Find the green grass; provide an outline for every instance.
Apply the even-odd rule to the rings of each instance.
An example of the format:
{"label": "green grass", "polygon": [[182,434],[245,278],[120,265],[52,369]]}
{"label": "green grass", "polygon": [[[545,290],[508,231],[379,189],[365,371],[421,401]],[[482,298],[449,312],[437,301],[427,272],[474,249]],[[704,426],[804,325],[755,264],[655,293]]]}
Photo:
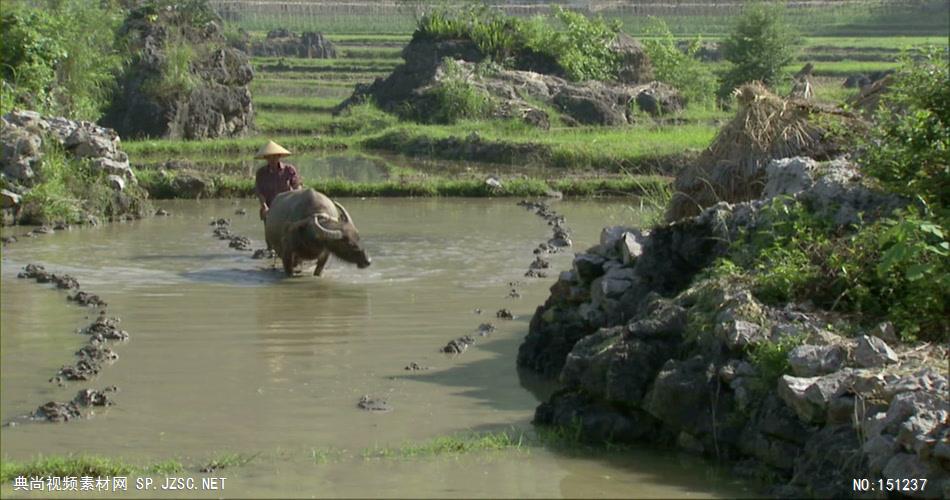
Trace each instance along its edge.
{"label": "green grass", "polygon": [[345,46],[338,49],[339,58],[350,59],[364,59],[387,60],[392,60],[401,61],[402,47],[382,47],[374,46],[370,47],[356,46]]}
{"label": "green grass", "polygon": [[216,456],[200,468],[200,472],[213,472],[227,468],[240,467],[248,464],[258,457],[260,453],[254,454],[228,453],[224,453]]}
{"label": "green grass", "polygon": [[504,432],[475,433],[452,436],[443,436],[420,442],[408,442],[392,447],[376,447],[365,449],[362,454],[365,459],[392,458],[424,458],[444,456],[452,456],[471,453],[480,453],[502,451],[522,451],[526,446],[526,438],[523,433],[503,431]]}
{"label": "green grass", "polygon": [[855,48],[866,49],[870,48],[904,50],[925,45],[946,46],[948,42],[946,36],[886,36],[876,37],[872,36],[862,37],[825,37],[813,36],[803,38],[803,46],[806,48],[818,46],[824,46],[844,48]]}
{"label": "green grass", "polygon": [[[287,57],[254,57],[250,60],[256,68],[283,65],[294,68],[309,69],[330,69],[342,71],[356,71],[367,68],[374,68],[378,71],[390,70],[401,61],[390,58],[381,59],[377,58],[353,58],[319,59]],[[356,70],[347,68],[357,68]]]}
{"label": "green grass", "polygon": [[[382,182],[357,182],[339,178],[321,179],[304,179],[304,185],[331,196],[350,197],[522,197],[545,196],[554,189],[568,196],[591,197],[595,196],[642,195],[649,197],[668,189],[670,179],[665,177],[629,175],[605,178],[561,178],[549,180],[538,178],[524,178],[502,179],[503,188],[499,191],[487,185],[482,177],[468,178],[456,178],[421,173],[405,169],[394,169],[390,179]],[[214,191],[210,196],[220,198],[253,196],[254,182],[250,176],[229,174],[205,175],[213,181]],[[171,188],[171,180],[175,174],[164,177],[153,169],[140,169],[136,171],[140,185],[148,191],[153,199],[165,199],[174,198],[179,195]]]}
{"label": "green grass", "polygon": [[[253,98],[253,105],[256,110],[279,111],[287,110],[300,112],[303,111],[327,113],[337,106],[343,100],[335,97],[306,97],[271,95],[255,95]],[[259,118],[260,113],[256,114]]]}
{"label": "green grass", "polygon": [[[137,155],[148,156],[182,156],[221,153],[227,154],[252,156],[261,146],[266,141],[260,137],[247,137],[243,138],[230,138],[195,141],[186,141],[167,139],[144,140],[123,142],[123,149],[132,157]],[[280,136],[271,138],[293,152],[346,149],[348,145],[345,140],[321,137]]]}
{"label": "green grass", "polygon": [[121,459],[84,455],[69,455],[67,456],[40,456],[32,460],[24,462],[18,461],[6,461],[0,462],[0,483],[10,483],[17,477],[44,477],[48,476],[69,477],[97,477],[160,474],[172,474],[184,472],[184,468],[181,463],[175,460],[169,460],[146,466],[139,466]]}
{"label": "green grass", "polygon": [[288,110],[280,110],[278,111],[260,111],[256,113],[256,125],[261,132],[267,134],[304,134],[322,132],[326,132],[334,119],[329,113],[323,112]]}

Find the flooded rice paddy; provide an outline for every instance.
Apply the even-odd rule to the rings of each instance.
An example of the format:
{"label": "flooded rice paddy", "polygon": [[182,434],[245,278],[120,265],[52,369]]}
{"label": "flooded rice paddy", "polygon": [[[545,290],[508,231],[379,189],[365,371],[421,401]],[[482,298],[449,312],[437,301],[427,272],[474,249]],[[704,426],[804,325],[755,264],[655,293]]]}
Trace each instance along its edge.
{"label": "flooded rice paddy", "polygon": [[[264,245],[254,200],[158,201],[172,216],[70,230],[20,241],[3,249],[0,403],[2,421],[19,424],[0,428],[4,460],[27,460],[39,454],[90,454],[122,458],[142,465],[175,458],[189,468],[179,476],[201,477],[200,465],[226,452],[254,458],[248,464],[211,473],[227,479],[224,492],[189,492],[187,496],[310,497],[734,497],[755,493],[726,472],[696,458],[653,450],[574,452],[537,443],[500,451],[429,457],[376,457],[373,450],[470,432],[506,431],[531,436],[533,409],[556,387],[516,368],[515,357],[535,307],[544,301],[558,271],[570,267],[571,249],[552,256],[549,278],[524,278],[536,246],[550,237],[550,227],[510,199],[344,199],[374,264],[363,271],[332,259],[322,276],[287,279],[266,260],[254,260],[211,236],[210,219],[229,216],[233,232],[249,236],[257,249]],[[84,290],[100,294],[132,339],[113,347],[120,357],[93,381],[60,387],[47,381],[86,340],[74,332],[95,317],[97,310],[73,305],[54,287],[15,278],[18,271],[31,261],[78,278]],[[577,252],[595,243],[604,224],[636,224],[637,213],[622,201],[551,202],[573,230]],[[116,406],[96,411],[92,418],[61,424],[22,422],[22,417],[49,400],[67,401],[81,388],[117,385]],[[438,352],[449,340],[476,333],[480,323],[493,322],[497,329],[457,357]],[[362,411],[356,406],[362,395],[385,399],[393,410],[385,413]],[[3,497],[37,497],[6,485]],[[498,309],[509,308],[517,317],[507,322],[494,316]],[[133,494],[181,496],[181,492],[146,491]],[[406,371],[413,362],[431,369]],[[522,297],[510,299],[511,282]],[[242,207],[249,215],[234,215]]]}

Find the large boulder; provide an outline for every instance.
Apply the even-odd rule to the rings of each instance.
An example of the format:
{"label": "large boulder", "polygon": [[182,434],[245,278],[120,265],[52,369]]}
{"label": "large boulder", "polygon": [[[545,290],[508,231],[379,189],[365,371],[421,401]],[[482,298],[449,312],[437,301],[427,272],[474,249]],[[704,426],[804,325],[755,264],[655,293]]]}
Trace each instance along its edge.
{"label": "large boulder", "polygon": [[633,122],[631,108],[640,93],[652,99],[652,110],[667,112],[681,109],[683,100],[674,88],[654,82],[648,83],[652,77],[652,66],[638,41],[621,34],[612,47],[620,56],[622,69],[617,81],[596,81],[576,82],[565,79],[565,71],[548,56],[528,51],[512,55],[510,70],[498,67],[480,68],[475,66],[487,58],[473,41],[465,39],[434,39],[417,35],[403,50],[404,64],[397,66],[387,78],[380,78],[369,85],[358,85],[353,95],[342,103],[335,112],[340,113],[351,105],[371,100],[385,110],[402,114],[408,118],[425,121],[439,112],[438,92],[445,84],[462,82],[491,102],[490,117],[516,119],[544,128],[549,127],[550,119],[545,108],[554,108],[561,112],[566,125],[621,125]]}
{"label": "large boulder", "polygon": [[250,45],[250,53],[255,56],[293,57],[302,58],[337,58],[337,49],[321,32],[304,32],[298,35],[285,29],[276,29],[269,32],[264,40],[255,42]]}
{"label": "large boulder", "polygon": [[159,7],[151,1],[130,11],[120,31],[128,41],[132,62],[120,79],[120,88],[100,122],[118,131],[121,136],[136,138],[145,137],[187,139],[242,136],[253,128],[253,115],[249,85],[253,77],[253,71],[245,53],[228,46],[222,32],[220,19],[205,2]]}

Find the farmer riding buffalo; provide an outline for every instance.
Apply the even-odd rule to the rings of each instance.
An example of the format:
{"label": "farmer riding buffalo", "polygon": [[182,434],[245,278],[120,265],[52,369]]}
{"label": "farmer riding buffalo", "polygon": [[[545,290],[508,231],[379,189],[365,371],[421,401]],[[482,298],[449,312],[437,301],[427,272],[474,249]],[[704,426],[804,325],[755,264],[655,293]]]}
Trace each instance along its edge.
{"label": "farmer riding buffalo", "polygon": [[351,216],[343,206],[313,189],[301,189],[299,174],[294,166],[281,161],[282,157],[290,155],[289,151],[270,140],[254,157],[267,160],[267,165],[257,170],[255,189],[261,204],[260,215],[265,224],[265,235],[268,248],[274,250],[281,259],[287,276],[292,276],[296,267],[303,260],[316,260],[317,264],[313,274],[319,277],[331,254],[360,268],[368,267],[372,262],[360,244],[359,234]]}

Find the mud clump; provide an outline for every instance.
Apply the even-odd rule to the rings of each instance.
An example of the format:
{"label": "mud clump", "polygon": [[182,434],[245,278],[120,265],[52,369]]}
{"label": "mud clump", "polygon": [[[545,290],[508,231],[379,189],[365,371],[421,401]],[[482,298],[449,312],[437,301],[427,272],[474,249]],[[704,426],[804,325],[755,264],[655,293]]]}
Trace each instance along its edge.
{"label": "mud clump", "polygon": [[83,306],[87,306],[104,307],[108,305],[106,302],[101,299],[98,295],[79,290],[78,290],[72,295],[67,296],[68,300],[76,302]]}
{"label": "mud clump", "polygon": [[110,396],[111,393],[119,391],[116,386],[110,386],[102,390],[88,389],[80,390],[77,394],[72,403],[79,407],[99,406],[100,407],[113,406],[115,403]]}
{"label": "mud clump", "polygon": [[445,346],[441,348],[441,352],[451,354],[462,354],[471,345],[475,344],[476,339],[469,335],[467,335],[451,341]]}
{"label": "mud clump", "polygon": [[66,403],[51,401],[42,405],[29,415],[32,420],[43,420],[51,422],[66,422],[76,419],[91,416],[92,412],[83,413],[83,409],[94,407],[107,407],[115,404],[109,394],[119,391],[117,387],[110,386],[101,390],[89,389],[80,390],[72,401]]}
{"label": "mud clump", "polygon": [[51,274],[51,281],[56,284],[57,288],[62,289],[76,289],[80,288],[79,282],[73,277],[67,274],[61,275]]}
{"label": "mud clump", "polygon": [[393,407],[386,401],[380,398],[374,398],[367,395],[363,395],[357,404],[357,407],[363,410],[367,411],[384,413],[392,411]]}
{"label": "mud clump", "polygon": [[477,333],[481,336],[487,336],[494,332],[497,328],[491,323],[481,323],[477,329]]}
{"label": "mud clump", "polygon": [[155,214],[153,215],[158,216],[169,216],[172,214],[168,211],[160,208],[161,209],[156,210]]}
{"label": "mud clump", "polygon": [[543,271],[540,271],[533,269],[528,269],[530,270],[526,272],[524,276],[526,277],[537,278],[547,278],[549,274]]}
{"label": "mud clump", "polygon": [[253,252],[252,259],[272,259],[276,258],[276,252],[271,249],[258,249]]}
{"label": "mud clump", "polygon": [[121,320],[118,318],[107,318],[103,312],[99,315],[95,321],[88,326],[80,330],[79,333],[91,336],[93,340],[100,342],[104,340],[116,340],[123,341],[128,340],[129,334],[125,331],[120,329],[118,325]]}
{"label": "mud clump", "polygon": [[418,364],[419,363],[414,362],[410,362],[404,369],[404,370],[409,371],[425,371],[430,369],[430,367]]}
{"label": "mud clump", "polygon": [[500,319],[508,320],[512,320],[516,317],[510,310],[505,308],[506,309],[501,309],[496,312],[496,317]]}
{"label": "mud clump", "polygon": [[209,225],[214,226],[230,226],[230,219],[220,218],[215,218],[217,219],[213,219]]}
{"label": "mud clump", "polygon": [[232,235],[229,228],[226,226],[217,226],[213,231],[213,235],[219,239],[224,240],[228,240],[232,238]]}
{"label": "mud clump", "polygon": [[21,279],[34,279],[40,282],[49,282],[50,280],[49,273],[45,271],[44,266],[36,264],[27,264],[24,269],[16,276]]}
{"label": "mud clump", "polygon": [[101,365],[95,361],[83,358],[78,361],[75,366],[63,366],[50,381],[62,385],[63,381],[87,381],[96,377],[99,373],[101,369]]}
{"label": "mud clump", "polygon": [[77,356],[98,362],[112,362],[117,360],[118,356],[112,349],[106,346],[100,341],[94,338],[75,353]]}
{"label": "mud clump", "polygon": [[247,214],[247,210],[244,208],[240,208],[235,211],[235,215],[246,216]]}
{"label": "mud clump", "polygon": [[243,236],[232,236],[229,243],[229,247],[241,251],[251,251],[251,241],[247,237]]}
{"label": "mud clump", "polygon": [[45,420],[51,422],[67,422],[74,419],[80,418],[82,415],[77,405],[71,402],[65,403],[51,401],[37,408],[29,417],[35,420]]}

